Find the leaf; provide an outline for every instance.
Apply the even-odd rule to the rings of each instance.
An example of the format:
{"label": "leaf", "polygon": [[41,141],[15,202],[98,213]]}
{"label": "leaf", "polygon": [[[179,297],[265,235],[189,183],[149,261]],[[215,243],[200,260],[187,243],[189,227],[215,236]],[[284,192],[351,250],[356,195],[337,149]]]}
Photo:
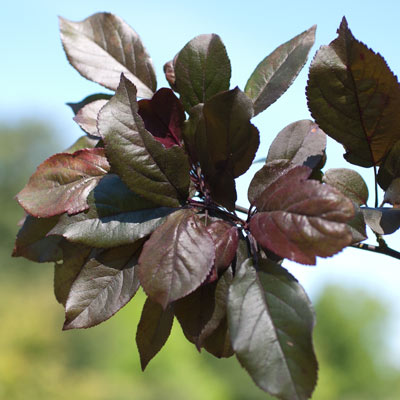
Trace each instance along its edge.
{"label": "leaf", "polygon": [[215,261],[215,252],[213,242],[205,227],[192,210],[182,209],[171,214],[161,226],[154,231],[150,238],[145,244],[139,260],[139,276],[142,287],[149,297],[162,305],[164,309],[172,302],[184,297],[199,287],[206,279]]}
{"label": "leaf", "polygon": [[256,200],[255,204],[259,212],[250,219],[250,231],[259,243],[279,256],[304,264],[315,264],[317,256],[328,257],[338,252],[351,243],[352,239],[346,223],[354,217],[354,207],[351,201],[345,197],[336,189],[313,180],[306,180],[307,172],[310,173],[310,169],[303,166],[294,168],[268,186]]}
{"label": "leaf", "polygon": [[353,170],[345,168],[333,168],[326,171],[323,178],[323,181],[331,186],[336,188],[349,198],[354,201],[358,205],[366,205],[369,195],[368,188],[365,182],[360,174]]}
{"label": "leaf", "polygon": [[358,243],[368,238],[367,236],[366,229],[366,223],[365,223],[363,214],[360,207],[357,203],[353,203],[355,211],[355,215],[353,219],[350,220],[347,224],[350,230],[350,232],[352,236],[352,240],[351,244]]}
{"label": "leaf", "polygon": [[361,210],[363,214],[365,221],[370,228],[376,233],[382,235],[388,234],[392,234],[400,228],[400,210],[398,209],[388,208],[384,207],[376,208],[363,207]]}
{"label": "leaf", "polygon": [[120,18],[110,13],[97,13],[79,22],[72,22],[60,17],[61,40],[68,59],[72,66],[83,76],[112,90],[116,90],[122,73],[137,86],[139,97],[151,97],[156,88],[156,78],[152,61],[136,32]]}
{"label": "leaf", "polygon": [[236,88],[232,90],[217,94],[204,105],[203,112],[205,129],[196,130],[196,149],[202,170],[210,187],[213,200],[233,211],[236,198],[236,193],[234,179],[244,173],[251,165],[259,145],[259,136],[258,131],[250,122],[253,112],[252,102],[240,89]]}
{"label": "leaf", "polygon": [[303,67],[308,57],[309,52],[315,41],[315,37],[316,25],[280,46],[276,49],[259,64],[250,77],[246,85],[245,92],[254,102],[254,111],[256,115],[263,111],[273,103],[288,89]]}
{"label": "leaf", "polygon": [[89,137],[85,135],[86,136],[82,136],[75,141],[72,145],[62,152],[65,153],[69,153],[71,154],[79,150],[90,148],[94,148],[98,145],[99,141],[98,139],[92,138]]}
{"label": "leaf", "polygon": [[84,244],[92,247],[109,248],[132,243],[151,234],[156,228],[164,222],[166,216],[175,211],[175,209],[162,207],[158,208],[152,203],[130,191],[117,175],[109,174],[102,178],[99,183],[88,197],[89,209],[88,213],[83,213],[72,216],[63,215],[57,225],[50,231],[48,235],[60,235],[70,241]]}
{"label": "leaf", "polygon": [[109,170],[109,165],[104,154],[104,149],[99,148],[79,150],[73,154],[63,153],[56,154],[40,164],[35,173],[32,175],[24,189],[17,196],[17,200],[26,212],[36,217],[46,218],[67,212],[69,215],[78,213],[87,209],[88,205],[86,199],[91,190],[96,186],[98,182]]}
{"label": "leaf", "polygon": [[387,190],[391,184],[394,179],[400,177],[400,141],[396,142],[396,143],[388,154],[384,162],[379,169],[378,178],[378,182],[380,186],[383,190]]}
{"label": "leaf", "polygon": [[214,292],[213,306],[213,310],[212,314],[199,333],[197,340],[197,344],[198,348],[205,346],[207,351],[207,339],[214,334],[215,331],[219,329],[219,332],[208,342],[209,348],[216,351],[211,354],[215,354],[219,348],[218,353],[225,354],[228,347],[228,341],[230,345],[230,340],[223,339],[227,335],[229,339],[229,334],[223,335],[224,330],[223,327],[223,321],[226,317],[226,313],[228,290],[233,278],[232,268],[228,268],[222,275],[217,282]]}
{"label": "leaf", "polygon": [[176,207],[187,200],[189,184],[189,165],[186,154],[181,147],[175,146],[167,149],[146,130],[142,119],[138,113],[138,104],[136,100],[136,87],[126,78],[121,75],[121,81],[116,94],[100,112],[98,120],[98,127],[105,143],[107,157],[113,169],[127,185],[130,189],[156,204],[169,207]]}
{"label": "leaf", "polygon": [[228,327],[227,317],[225,316],[220,322],[216,329],[206,338],[204,343],[204,347],[206,351],[218,358],[227,358],[231,357],[234,353],[232,348],[229,334]]}
{"label": "leaf", "polygon": [[[256,172],[249,186],[248,191],[248,197],[249,201],[253,206],[260,194],[267,188],[275,181],[282,176],[283,176],[294,167],[288,160],[275,160],[265,164],[260,170]],[[304,178],[308,178],[309,174],[309,168],[304,168],[305,173]]]}
{"label": "leaf", "polygon": [[384,199],[383,201],[384,205],[386,203],[392,204],[395,208],[399,208],[400,204],[400,178],[395,178],[392,182],[385,193]]}
{"label": "leaf", "polygon": [[307,91],[308,104],[310,111],[317,124],[330,136],[342,144],[346,150],[345,158],[348,162],[364,167],[379,165],[394,145],[400,138],[400,87],[396,78],[388,67],[384,59],[359,41],[355,39],[348,27],[346,19],[344,17],[338,31],[338,37],[328,46],[321,47],[311,64]]}
{"label": "leaf", "polygon": [[233,348],[239,361],[259,387],[273,396],[287,400],[310,398],[317,381],[317,364],[312,343],[312,331],[315,323],[315,319],[311,304],[306,294],[295,278],[279,265],[270,266],[263,259],[259,260],[260,271],[256,272],[252,260],[248,259],[240,267],[235,276],[229,291],[228,302],[228,322]]}
{"label": "leaf", "polygon": [[79,274],[72,285],[66,304],[66,319],[63,328],[65,330],[79,328],[86,328],[94,326],[108,319],[129,302],[136,292],[140,285],[137,277],[136,267],[139,253],[140,253],[142,242],[140,241],[132,245],[103,250],[94,250],[88,261],[82,268]]}
{"label": "leaf", "polygon": [[267,158],[266,163],[276,160],[287,160],[296,165],[305,165],[313,169],[320,163],[325,153],[326,145],[326,135],[313,121],[307,120],[300,120],[289,125],[280,131],[270,146]]}
{"label": "leaf", "polygon": [[215,259],[214,268],[218,271],[222,271],[228,267],[232,262],[236,254],[239,238],[237,226],[233,226],[227,222],[222,220],[218,220],[213,222],[206,227],[207,232],[208,232],[213,240],[215,249]]}
{"label": "leaf", "polygon": [[79,102],[75,103],[66,103],[72,110],[75,116],[84,106],[85,106],[95,101],[100,100],[107,100],[111,99],[112,95],[108,94],[100,93],[96,93],[98,94],[89,95]]}
{"label": "leaf", "polygon": [[62,257],[62,250],[59,243],[64,239],[59,236],[46,237],[47,233],[57,224],[59,217],[57,216],[49,218],[37,218],[27,215],[22,226],[17,235],[14,248],[12,254],[13,257],[24,257],[32,261],[39,262],[59,261]]}
{"label": "leaf", "polygon": [[185,114],[182,106],[179,100],[175,95],[172,90],[166,88],[162,88],[155,93],[151,100],[140,100],[138,103],[139,108],[138,113],[143,120],[146,130],[150,132],[153,136],[167,148],[176,145],[181,146],[181,128],[185,119]]}
{"label": "leaf", "polygon": [[73,283],[86,263],[88,257],[91,251],[89,247],[70,243],[66,241],[61,245],[63,252],[62,263],[55,263],[54,274],[54,293],[56,298],[59,303],[65,306]]}
{"label": "leaf", "polygon": [[204,103],[216,94],[229,89],[229,85],[231,74],[231,68],[230,61],[227,55],[225,47],[218,35],[214,34],[204,34],[196,37],[187,43],[179,53],[174,63],[175,83],[176,89],[180,94],[182,103],[187,111],[199,103]]}
{"label": "leaf", "polygon": [[170,306],[165,310],[157,303],[147,298],[143,308],[140,320],[137,328],[136,341],[140,356],[141,366],[143,372],[151,359],[159,352],[166,342],[170,334],[173,323],[174,315]]}
{"label": "leaf", "polygon": [[97,127],[97,117],[99,112],[104,105],[107,104],[108,100],[100,99],[101,100],[96,100],[86,105],[79,110],[73,119],[82,129],[84,131],[90,135],[96,137],[100,138]]}
{"label": "leaf", "polygon": [[215,305],[215,299],[216,281],[211,283],[203,284],[194,291],[186,296],[177,300],[174,304],[174,312],[181,326],[185,336],[188,340],[196,345],[199,350],[200,348],[198,342],[200,335],[212,317]]}

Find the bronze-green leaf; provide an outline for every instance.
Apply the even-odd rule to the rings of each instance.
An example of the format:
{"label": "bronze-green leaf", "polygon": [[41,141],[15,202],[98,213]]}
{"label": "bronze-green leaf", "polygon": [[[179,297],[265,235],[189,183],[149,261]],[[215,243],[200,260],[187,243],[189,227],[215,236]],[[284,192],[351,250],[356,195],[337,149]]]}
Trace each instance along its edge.
{"label": "bronze-green leaf", "polygon": [[365,167],[380,165],[382,161],[394,145],[400,138],[400,86],[395,75],[391,72],[382,56],[375,53],[362,43],[355,39],[348,27],[346,19],[344,17],[338,32],[338,38],[331,42],[329,46],[322,46],[317,53],[311,65],[307,90],[308,105],[314,119],[324,132],[342,144],[346,149],[345,159],[351,163]]}

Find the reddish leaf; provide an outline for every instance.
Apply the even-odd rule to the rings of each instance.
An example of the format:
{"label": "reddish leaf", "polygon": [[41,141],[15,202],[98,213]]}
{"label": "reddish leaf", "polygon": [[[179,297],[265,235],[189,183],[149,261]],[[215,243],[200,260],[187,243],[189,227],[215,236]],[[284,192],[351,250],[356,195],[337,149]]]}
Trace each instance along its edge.
{"label": "reddish leaf", "polygon": [[136,341],[140,357],[142,371],[144,370],[150,361],[159,351],[163,347],[169,336],[172,328],[174,315],[171,306],[164,310],[159,304],[154,302],[147,298],[143,308],[140,320],[137,328]]}
{"label": "reddish leaf", "polygon": [[23,190],[17,195],[17,199],[21,206],[30,214],[36,217],[46,218],[66,212],[71,215],[86,210],[88,206],[86,199],[91,190],[95,187],[100,179],[108,172],[110,167],[104,154],[104,149],[99,148],[80,150],[72,154],[64,153],[57,154],[44,161],[37,169]]}
{"label": "reddish leaf", "polygon": [[295,167],[286,174],[271,184],[255,201],[259,212],[252,217],[250,223],[251,232],[260,244],[282,257],[304,264],[315,264],[316,256],[327,257],[337,253],[352,242],[352,237],[347,227],[346,223],[354,217],[354,207],[351,201],[345,197],[336,189],[312,180],[306,180],[305,170],[312,171],[306,167]]}
{"label": "reddish leaf", "polygon": [[166,88],[162,88],[155,93],[151,100],[140,100],[138,103],[139,108],[138,113],[142,118],[146,129],[159,141],[167,148],[176,145],[181,146],[182,135],[181,134],[181,128],[185,118],[184,110],[181,103],[175,95],[172,90]]}
{"label": "reddish leaf", "polygon": [[139,276],[142,287],[151,299],[161,304],[165,310],[168,304],[181,298],[192,292],[205,281],[215,261],[215,253],[213,241],[203,224],[192,210],[182,209],[168,216],[164,224],[157,228],[145,244],[139,260]]}

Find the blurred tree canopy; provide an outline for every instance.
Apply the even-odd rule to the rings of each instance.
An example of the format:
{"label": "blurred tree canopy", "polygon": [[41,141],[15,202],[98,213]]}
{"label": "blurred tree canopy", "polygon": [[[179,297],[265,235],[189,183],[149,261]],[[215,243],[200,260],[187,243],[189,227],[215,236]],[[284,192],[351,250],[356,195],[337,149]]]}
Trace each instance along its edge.
{"label": "blurred tree canopy", "polygon": [[[36,265],[23,259],[12,259],[10,256],[17,228],[14,222],[24,215],[14,199],[15,194],[21,189],[36,166],[48,156],[61,148],[54,140],[51,128],[44,122],[26,121],[15,125],[0,124],[0,134],[4,145],[0,150],[0,196],[2,207],[0,218],[0,314],[2,325],[0,332],[0,399],[15,400],[68,400],[123,400],[134,399],[147,400],[157,399],[174,400],[249,400],[268,399],[264,392],[257,389],[235,360],[216,360],[204,352],[196,357],[196,349],[186,342],[178,325],[174,324],[173,333],[166,347],[143,374],[140,370],[140,364],[134,340],[135,330],[144,300],[143,294],[138,296],[111,320],[90,330],[62,332],[63,314],[61,306],[57,304],[51,291],[52,265]],[[324,289],[316,304],[317,320],[315,341],[320,361],[319,381],[313,399],[322,400],[394,400],[400,397],[400,372],[389,364],[385,344],[388,315],[388,306],[363,291],[345,289],[334,286]]]}

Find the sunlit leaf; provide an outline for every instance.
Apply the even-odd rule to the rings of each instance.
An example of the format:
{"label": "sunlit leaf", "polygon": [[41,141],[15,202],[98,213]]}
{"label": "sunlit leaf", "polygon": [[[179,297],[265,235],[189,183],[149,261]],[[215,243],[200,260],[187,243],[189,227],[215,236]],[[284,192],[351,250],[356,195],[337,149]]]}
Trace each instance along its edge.
{"label": "sunlit leaf", "polygon": [[98,127],[105,143],[107,157],[113,169],[128,186],[132,190],[160,206],[176,207],[187,200],[189,184],[189,164],[184,150],[178,146],[173,146],[167,149],[146,130],[142,119],[138,113],[138,104],[136,100],[136,87],[126,78],[121,75],[121,81],[116,94],[100,112],[98,122]]}
{"label": "sunlit leaf", "polygon": [[328,170],[324,174],[323,181],[331,186],[335,187],[339,190],[349,198],[359,205],[366,205],[369,195],[368,188],[365,182],[360,174],[353,170],[345,168],[333,168]]}
{"label": "sunlit leaf", "polygon": [[150,238],[145,244],[139,260],[139,276],[141,284],[147,295],[153,300],[161,304],[165,310],[168,304],[185,296],[197,289],[206,279],[215,261],[215,253],[213,241],[203,224],[193,211],[183,209],[171,214],[161,226],[154,231]]}
{"label": "sunlit leaf", "polygon": [[154,204],[130,191],[117,175],[107,174],[91,193],[88,198],[89,209],[87,213],[82,213],[72,216],[63,215],[56,226],[48,233],[52,235],[60,235],[70,241],[79,243],[98,248],[102,247],[106,248],[129,244],[148,235],[164,222],[166,216],[176,209],[162,207],[156,209]]}
{"label": "sunlit leaf", "polygon": [[268,264],[261,259],[259,265],[260,270],[256,272],[252,260],[248,259],[239,268],[230,287],[228,299],[228,322],[233,348],[239,361],[259,387],[270,394],[281,399],[290,400],[295,399],[302,400],[309,399],[316,383],[317,377],[317,362],[314,354],[312,342],[312,332],[315,320],[311,304],[303,289],[292,275],[280,266]]}
{"label": "sunlit leaf", "polygon": [[175,86],[181,97],[181,100],[186,110],[190,110],[194,106],[200,103],[204,103],[213,96],[218,93],[229,89],[229,85],[231,74],[231,68],[230,61],[227,55],[225,47],[218,35],[214,34],[204,34],[196,37],[186,44],[180,52],[174,62]]}
{"label": "sunlit leaf", "polygon": [[108,319],[123,307],[134,295],[139,287],[139,281],[137,277],[136,266],[142,243],[138,242],[134,245],[132,245],[103,250],[94,250],[89,259],[82,268],[72,285],[66,304],[66,318],[63,329],[86,328],[96,325]]}
{"label": "sunlit leaf", "polygon": [[254,101],[254,111],[256,115],[263,111],[273,103],[288,89],[303,67],[306,62],[309,52],[315,41],[315,37],[316,25],[311,28],[283,44],[276,49],[259,64],[250,77],[245,88],[245,93]]}
{"label": "sunlit leaf", "polygon": [[76,68],[81,75],[112,90],[116,90],[122,73],[135,84],[138,90],[138,96],[146,98],[151,97],[156,88],[156,78],[152,61],[136,32],[120,18],[110,13],[97,13],[79,22],[72,22],[60,17],[61,40],[68,59],[72,66]]}
{"label": "sunlit leaf", "polygon": [[317,256],[328,257],[338,252],[351,243],[352,238],[346,223],[354,217],[354,207],[351,201],[334,188],[314,180],[307,180],[305,173],[308,168],[303,166],[294,168],[268,186],[257,199],[255,203],[259,212],[252,217],[250,223],[250,231],[261,245],[282,257],[304,264],[315,264]]}
{"label": "sunlit leaf", "polygon": [[319,126],[330,136],[342,144],[346,151],[345,157],[348,162],[365,167],[379,165],[393,146],[400,138],[400,87],[396,78],[380,55],[375,53],[362,43],[354,38],[344,18],[338,31],[338,38],[331,42],[329,46],[322,46],[316,55],[311,65],[307,90],[308,105],[312,115]]}
{"label": "sunlit leaf", "polygon": [[101,100],[96,100],[86,105],[79,110],[73,119],[84,131],[92,136],[100,138],[97,127],[97,117],[100,110],[106,103],[107,105],[108,100],[100,99]]}
{"label": "sunlit leaf", "polygon": [[102,100],[109,100],[112,96],[113,95],[102,93],[96,93],[98,94],[89,95],[79,102],[75,103],[66,103],[72,110],[75,116],[84,106],[85,106],[95,101]]}
{"label": "sunlit leaf", "polygon": [[400,178],[397,178],[393,180],[388,188],[385,193],[384,199],[384,203],[388,203],[392,205],[397,208],[399,208],[400,204]]}
{"label": "sunlit leaf", "polygon": [[301,120],[290,124],[280,131],[270,146],[267,158],[266,163],[276,160],[287,160],[296,165],[305,165],[311,168],[315,168],[320,162],[324,155],[326,146],[326,135],[313,121],[307,120]]}
{"label": "sunlit leaf", "polygon": [[88,207],[86,199],[91,190],[95,187],[100,179],[108,172],[110,167],[104,154],[104,149],[99,148],[80,150],[72,154],[64,153],[57,154],[49,158],[40,165],[30,179],[28,183],[22,191],[17,195],[17,199],[20,205],[30,214],[36,217],[46,218],[66,212],[71,215],[86,210]]}
{"label": "sunlit leaf", "polygon": [[136,337],[136,341],[140,357],[142,371],[144,370],[150,361],[162,348],[169,337],[173,323],[174,313],[173,315],[172,307],[168,307],[164,310],[159,304],[147,298],[143,308],[140,320],[137,328]]}

